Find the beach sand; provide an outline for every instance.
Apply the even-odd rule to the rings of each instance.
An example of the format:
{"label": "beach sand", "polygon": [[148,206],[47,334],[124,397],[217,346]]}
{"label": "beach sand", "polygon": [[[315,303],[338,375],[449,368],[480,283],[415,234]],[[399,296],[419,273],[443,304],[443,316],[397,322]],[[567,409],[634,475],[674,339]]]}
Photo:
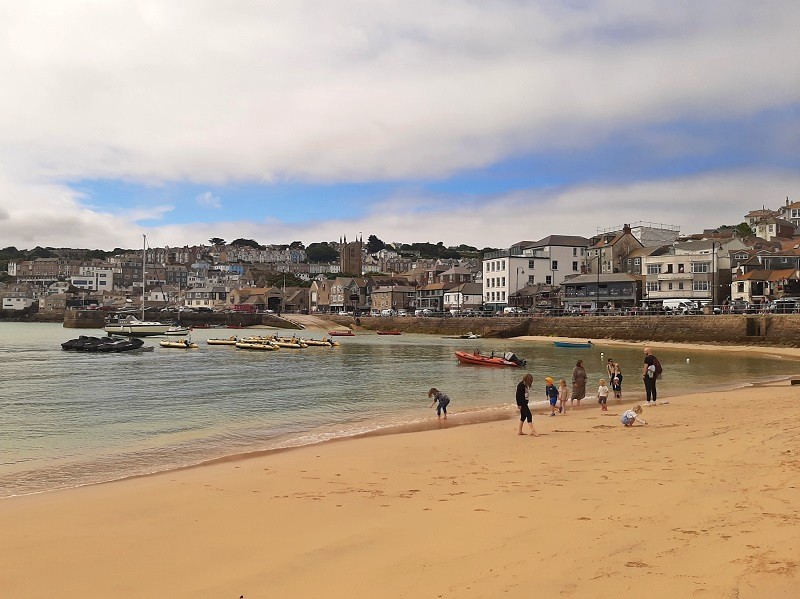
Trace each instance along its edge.
{"label": "beach sand", "polygon": [[618,416],[625,407],[612,400],[606,415],[592,404],[553,418],[538,409],[533,418],[540,437],[517,436],[516,408],[509,406],[508,419],[458,427],[459,415],[434,430],[353,439],[111,483],[0,501],[0,597],[150,597],[223,598],[368,597],[459,598],[484,597],[798,597],[800,576],[800,388],[783,381],[752,388],[668,398],[669,404],[643,410],[648,426],[622,427]]}

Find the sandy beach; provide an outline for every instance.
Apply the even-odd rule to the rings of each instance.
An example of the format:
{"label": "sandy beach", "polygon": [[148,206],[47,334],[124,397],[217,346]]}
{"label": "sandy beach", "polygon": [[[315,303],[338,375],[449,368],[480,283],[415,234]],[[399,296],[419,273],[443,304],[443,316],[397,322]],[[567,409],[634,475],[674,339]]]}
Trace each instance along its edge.
{"label": "sandy beach", "polygon": [[608,414],[591,404],[552,419],[544,409],[533,414],[539,437],[517,436],[516,410],[510,405],[507,420],[459,426],[460,414],[429,430],[353,439],[100,485],[0,501],[0,526],[5,541],[0,545],[0,594],[5,597],[183,597],[202,598],[315,597],[736,597],[796,597],[800,582],[800,388],[783,381],[740,390],[662,398],[670,403],[644,409],[647,426],[622,427],[618,416],[629,404],[610,403]]}

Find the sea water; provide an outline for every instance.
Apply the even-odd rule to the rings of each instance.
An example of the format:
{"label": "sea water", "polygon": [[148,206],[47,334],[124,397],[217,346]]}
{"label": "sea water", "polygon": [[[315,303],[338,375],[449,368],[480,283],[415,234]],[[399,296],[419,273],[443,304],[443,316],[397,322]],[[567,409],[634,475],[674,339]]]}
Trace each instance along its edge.
{"label": "sea water", "polygon": [[[427,335],[378,336],[369,332],[339,339],[342,346],[261,352],[205,344],[207,338],[272,332],[259,329],[245,330],[207,329],[193,331],[192,338],[201,347],[191,350],[160,348],[158,338],[145,339],[152,351],[111,354],[63,352],[59,344],[80,334],[102,335],[102,331],[65,329],[60,324],[0,323],[0,358],[2,377],[0,396],[0,497],[71,487],[166,470],[235,454],[310,444],[434,418],[426,392],[434,386],[451,396],[450,412],[513,411],[515,386],[526,371],[534,376],[531,400],[544,399],[545,376],[569,379],[577,358],[583,359],[588,374],[587,395],[594,395],[599,378],[606,378],[606,360],[610,357],[622,364],[624,397],[642,397],[641,369],[643,354],[640,347],[595,346],[589,349],[560,349],[547,342],[490,339],[456,340]],[[795,363],[767,356],[660,349],[656,352],[665,370],[659,385],[660,396],[734,386],[795,374]],[[512,351],[529,362],[523,369],[458,365],[453,351],[477,349],[484,353]],[[319,339],[323,333],[302,333]]]}

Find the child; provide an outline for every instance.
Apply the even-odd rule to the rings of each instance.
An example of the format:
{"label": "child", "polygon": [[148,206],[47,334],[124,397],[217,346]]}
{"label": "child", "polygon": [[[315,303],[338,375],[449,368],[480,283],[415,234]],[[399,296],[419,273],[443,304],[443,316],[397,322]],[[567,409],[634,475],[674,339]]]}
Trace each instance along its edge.
{"label": "child", "polygon": [[566,402],[570,397],[570,393],[567,387],[566,379],[561,379],[558,391],[559,413],[566,413]]}
{"label": "child", "polygon": [[447,406],[450,402],[450,398],[435,388],[431,388],[428,393],[428,398],[433,398],[433,401],[430,407],[436,405],[437,417],[441,419],[442,413],[444,414],[444,419],[447,419]]}
{"label": "child", "polygon": [[638,416],[642,413],[642,409],[640,405],[636,405],[633,409],[625,411],[621,416],[621,421],[626,427],[630,427],[636,422],[646,425],[648,423]]}
{"label": "child", "polygon": [[551,406],[551,416],[556,416],[555,412],[559,394],[558,388],[554,384],[554,379],[551,377],[546,377],[545,381],[547,383],[545,391],[547,397]]}
{"label": "child", "polygon": [[607,399],[609,391],[608,387],[605,385],[605,381],[602,379],[599,380],[598,395],[598,402],[601,406],[601,411],[607,411]]}

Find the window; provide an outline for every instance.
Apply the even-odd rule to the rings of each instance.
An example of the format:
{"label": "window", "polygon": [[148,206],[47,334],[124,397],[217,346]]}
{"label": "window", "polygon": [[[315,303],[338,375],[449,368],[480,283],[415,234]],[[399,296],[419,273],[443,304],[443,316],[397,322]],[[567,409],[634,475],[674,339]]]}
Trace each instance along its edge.
{"label": "window", "polygon": [[497,263],[493,262],[491,264],[491,270],[493,273],[496,269],[496,264]]}
{"label": "window", "polygon": [[710,262],[692,262],[691,265],[691,273],[705,273],[709,272],[710,268]]}
{"label": "window", "polygon": [[535,267],[535,260],[529,260],[528,264],[528,268],[530,269],[534,269]]}
{"label": "window", "polygon": [[647,267],[647,274],[650,275],[655,275],[660,274],[661,270],[661,265],[659,264],[648,264]]}
{"label": "window", "polygon": [[672,290],[673,288],[673,284],[674,283],[670,282],[668,284],[668,290]]}
{"label": "window", "polygon": [[572,264],[572,270],[573,272],[577,272],[578,270],[578,263],[577,261],[573,261]]}
{"label": "window", "polygon": [[678,288],[679,290],[683,290],[684,288],[684,282],[680,281],[678,284]]}
{"label": "window", "polygon": [[551,263],[551,270],[556,271],[554,270],[558,270],[558,261],[556,260],[552,260]]}
{"label": "window", "polygon": [[506,279],[505,277],[501,277],[501,285],[499,286],[505,287],[506,283]]}
{"label": "window", "polygon": [[635,258],[634,261],[634,265],[638,265],[637,266],[641,264],[641,258]]}
{"label": "window", "polygon": [[546,283],[547,285],[551,285],[552,283],[552,277],[549,275],[547,275],[546,278]]}
{"label": "window", "polygon": [[490,272],[490,264],[488,261],[485,265],[485,269],[487,273]]}
{"label": "window", "polygon": [[660,291],[660,283],[657,281],[653,281],[651,282],[647,282],[646,287],[648,292],[655,292]]}
{"label": "window", "polygon": [[506,301],[506,293],[507,292],[503,291],[501,293],[501,301],[504,302]]}
{"label": "window", "polygon": [[505,270],[505,260],[502,260],[501,263],[501,268],[500,268],[501,270]]}
{"label": "window", "polygon": [[740,293],[744,293],[745,291],[745,287],[744,282],[738,282],[737,285],[737,292]]}
{"label": "window", "polygon": [[693,281],[693,290],[696,291],[708,291],[709,289],[709,285],[708,281]]}
{"label": "window", "polygon": [[572,248],[572,253],[573,257],[576,257],[577,255],[577,248]]}
{"label": "window", "polygon": [[529,275],[528,278],[528,284],[530,285],[534,284],[534,275]]}

